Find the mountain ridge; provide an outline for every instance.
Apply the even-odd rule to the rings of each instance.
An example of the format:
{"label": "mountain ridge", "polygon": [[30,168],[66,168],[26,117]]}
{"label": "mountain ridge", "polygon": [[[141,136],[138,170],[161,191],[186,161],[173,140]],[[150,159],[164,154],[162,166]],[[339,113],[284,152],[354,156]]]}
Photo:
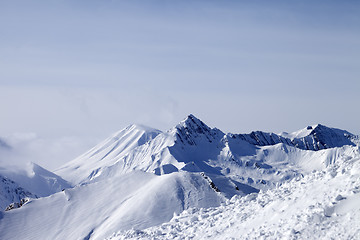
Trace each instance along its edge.
{"label": "mountain ridge", "polygon": [[[136,125],[131,125],[106,139],[87,152],[60,168],[56,173],[71,183],[73,187],[46,197],[32,200],[19,209],[5,212],[0,220],[0,238],[9,239],[22,239],[26,238],[41,239],[45,238],[62,239],[71,237],[79,239],[102,239],[119,230],[143,229],[169,221],[182,212],[221,206],[234,198],[255,199],[258,194],[263,195],[268,191],[295,179],[301,179],[312,173],[323,172],[325,168],[333,177],[342,173],[331,170],[334,164],[359,159],[360,151],[355,135],[325,127],[321,127],[311,134],[311,128],[297,134],[298,138],[293,139],[280,135],[258,131],[248,134],[238,134],[224,133],[216,128],[211,128],[193,115],[189,116],[166,132]],[[300,143],[307,142],[309,147],[296,146],[294,139],[301,139]]]}
{"label": "mountain ridge", "polygon": [[[225,165],[232,165],[231,161],[241,166],[251,166],[268,171],[273,167],[262,160],[242,160],[244,155],[255,155],[260,147],[273,146],[279,144],[283,144],[303,150],[315,151],[348,145],[355,146],[354,140],[356,136],[346,131],[327,127],[320,124],[306,128],[307,133],[298,138],[291,138],[261,131],[254,131],[249,134],[240,134],[224,133],[216,128],[211,128],[191,113],[176,126],[165,132],[138,125],[131,125],[118,132],[89,151],[57,171],[60,175],[65,173],[65,179],[75,175],[77,180],[72,184],[84,183],[112,175],[125,173],[134,170],[138,170],[150,172],[160,175],[179,171],[200,172],[219,175],[228,175],[229,168]],[[114,138],[117,145],[133,146],[128,148],[117,149],[117,146],[107,146],[109,141],[114,143]],[[80,179],[76,166],[81,166],[84,170]],[[134,138],[126,138],[136,130],[139,134]],[[97,163],[95,167],[91,168],[93,162]],[[139,142],[142,137],[145,141]],[[243,185],[249,182],[242,182]]]}

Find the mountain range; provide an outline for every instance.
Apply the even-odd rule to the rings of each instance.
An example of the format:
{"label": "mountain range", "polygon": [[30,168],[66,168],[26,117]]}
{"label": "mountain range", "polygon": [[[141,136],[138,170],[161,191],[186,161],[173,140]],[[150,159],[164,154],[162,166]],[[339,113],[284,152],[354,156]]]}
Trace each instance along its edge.
{"label": "mountain range", "polygon": [[[119,231],[126,231],[130,229],[145,229],[156,226],[174,219],[185,210],[215,208],[229,203],[231,199],[257,195],[267,191],[273,191],[282,185],[315,172],[327,169],[337,163],[359,158],[359,137],[344,130],[330,128],[320,124],[306,127],[296,132],[279,134],[256,131],[246,134],[225,133],[216,128],[211,128],[193,115],[189,115],[176,126],[165,132],[140,125],[131,125],[114,134],[85,153],[56,170],[51,172],[35,164],[30,164],[26,171],[0,168],[0,190],[3,194],[0,200],[0,207],[4,209],[11,203],[20,203],[22,199],[27,199],[25,204],[18,204],[19,208],[0,213],[0,239],[73,239],[104,239]],[[10,147],[2,140],[1,146]]]}

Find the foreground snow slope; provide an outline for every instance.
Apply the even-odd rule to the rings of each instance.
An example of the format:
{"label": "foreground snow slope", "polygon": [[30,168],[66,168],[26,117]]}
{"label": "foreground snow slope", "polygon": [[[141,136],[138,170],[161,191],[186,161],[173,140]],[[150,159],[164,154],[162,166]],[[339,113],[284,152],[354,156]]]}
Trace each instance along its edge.
{"label": "foreground snow slope", "polygon": [[141,229],[159,224],[170,220],[174,214],[178,214],[189,207],[210,207],[218,205],[225,200],[223,196],[212,189],[203,177],[197,174],[183,172],[159,176],[149,173],[135,171],[118,177],[90,184],[78,186],[72,189],[68,189],[45,198],[33,200],[21,208],[5,212],[0,220],[0,239],[89,239],[102,239],[119,229],[129,229],[133,227]]}
{"label": "foreground snow slope", "polygon": [[345,160],[340,160],[325,169],[312,172],[303,177],[299,177],[267,191],[262,191],[258,194],[252,194],[242,198],[235,196],[224,205],[210,209],[198,208],[188,209],[178,216],[174,216],[170,222],[144,230],[131,230],[119,232],[108,238],[112,240],[127,239],[360,239],[360,158],[354,158]]}

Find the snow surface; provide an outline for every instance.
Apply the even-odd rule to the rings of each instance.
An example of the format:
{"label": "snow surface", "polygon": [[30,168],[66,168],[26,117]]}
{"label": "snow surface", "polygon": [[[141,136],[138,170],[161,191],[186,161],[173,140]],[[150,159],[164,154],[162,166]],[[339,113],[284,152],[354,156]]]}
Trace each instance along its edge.
{"label": "snow surface", "polygon": [[307,127],[291,133],[288,133],[284,132],[279,135],[283,135],[281,136],[292,139],[298,138],[302,138],[310,135],[313,130],[314,129],[318,126],[316,125],[311,125]]}
{"label": "snow surface", "polygon": [[71,187],[71,184],[66,181],[59,176],[49,171],[34,163],[29,163],[22,168],[15,166],[12,167],[8,166],[4,167],[0,167],[0,175],[3,175],[19,184],[22,188],[26,189],[32,193],[39,197],[45,197],[60,191],[63,189]]}
{"label": "snow surface", "polygon": [[22,167],[7,165],[0,167],[0,177],[2,180],[0,183],[1,192],[0,201],[0,209],[4,210],[10,203],[19,203],[21,199],[28,197],[31,198],[35,198],[48,196],[60,191],[63,189],[71,187],[71,184],[66,181],[59,176],[49,171],[34,163],[30,163]]}
{"label": "snow surface", "polygon": [[[28,198],[35,198],[36,196],[30,192],[20,186],[15,182],[5,177],[0,175],[0,209],[5,210],[8,205],[15,202],[20,203],[21,199]],[[0,215],[1,217],[1,212]]]}
{"label": "snow surface", "polygon": [[[31,190],[38,193],[44,189],[43,197],[31,200],[21,208],[1,213],[0,218],[0,239],[103,239],[109,237],[116,239],[138,238],[183,239],[192,237],[196,239],[209,238],[268,238],[272,236],[285,239],[310,237],[313,230],[319,238],[356,235],[357,224],[354,219],[358,220],[357,195],[360,156],[357,137],[345,131],[318,125],[288,136],[258,131],[247,134],[226,134],[218,129],[209,127],[192,114],[166,133],[139,125],[132,125],[120,131],[56,171],[63,179],[34,164],[27,174],[14,174],[13,178],[18,177],[18,181],[41,179]],[[340,230],[324,235],[320,231],[331,227],[339,221]],[[355,225],[355,230],[350,230],[346,227],[342,228],[346,223]],[[50,178],[56,184],[50,189]]]}
{"label": "snow surface", "polygon": [[74,184],[80,183],[93,178],[103,167],[112,165],[117,162],[118,159],[122,157],[130,151],[139,146],[142,145],[156,137],[161,131],[141,125],[137,125],[133,124],[120,131],[97,145],[89,151],[55,171],[55,172]]}
{"label": "snow surface", "polygon": [[113,234],[108,240],[133,239],[360,239],[360,158],[355,158],[335,163],[330,167],[310,173],[302,177],[297,177],[292,180],[267,191],[262,191],[258,194],[253,193],[244,197],[235,196],[222,206],[211,208],[191,208],[174,217],[167,223],[140,231],[134,229]]}
{"label": "snow surface", "polygon": [[144,228],[156,225],[170,220],[174,214],[178,214],[188,207],[209,207],[218,205],[225,199],[207,184],[206,180],[197,174],[188,173],[184,172],[159,176],[149,173],[135,171],[121,176],[90,184],[78,186],[44,198],[33,200],[21,208],[3,213],[3,217],[0,221],[0,239],[70,239],[84,239],[88,236],[94,239],[102,239],[108,236],[117,229]]}

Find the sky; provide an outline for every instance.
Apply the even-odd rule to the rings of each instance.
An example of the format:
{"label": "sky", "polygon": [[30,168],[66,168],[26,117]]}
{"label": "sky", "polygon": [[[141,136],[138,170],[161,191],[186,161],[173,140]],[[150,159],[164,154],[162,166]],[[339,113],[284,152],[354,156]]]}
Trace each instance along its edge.
{"label": "sky", "polygon": [[352,1],[159,1],[101,1],[85,0],[16,1],[0,0],[0,138],[13,145],[13,152],[22,152],[21,156],[3,157],[3,161],[33,161],[53,170],[85,151],[99,141],[132,123],[139,123],[165,131],[192,113],[210,126],[218,128],[225,132],[246,133],[255,130],[274,132],[291,132],[318,123],[360,134],[359,116],[360,88],[360,1]]}

